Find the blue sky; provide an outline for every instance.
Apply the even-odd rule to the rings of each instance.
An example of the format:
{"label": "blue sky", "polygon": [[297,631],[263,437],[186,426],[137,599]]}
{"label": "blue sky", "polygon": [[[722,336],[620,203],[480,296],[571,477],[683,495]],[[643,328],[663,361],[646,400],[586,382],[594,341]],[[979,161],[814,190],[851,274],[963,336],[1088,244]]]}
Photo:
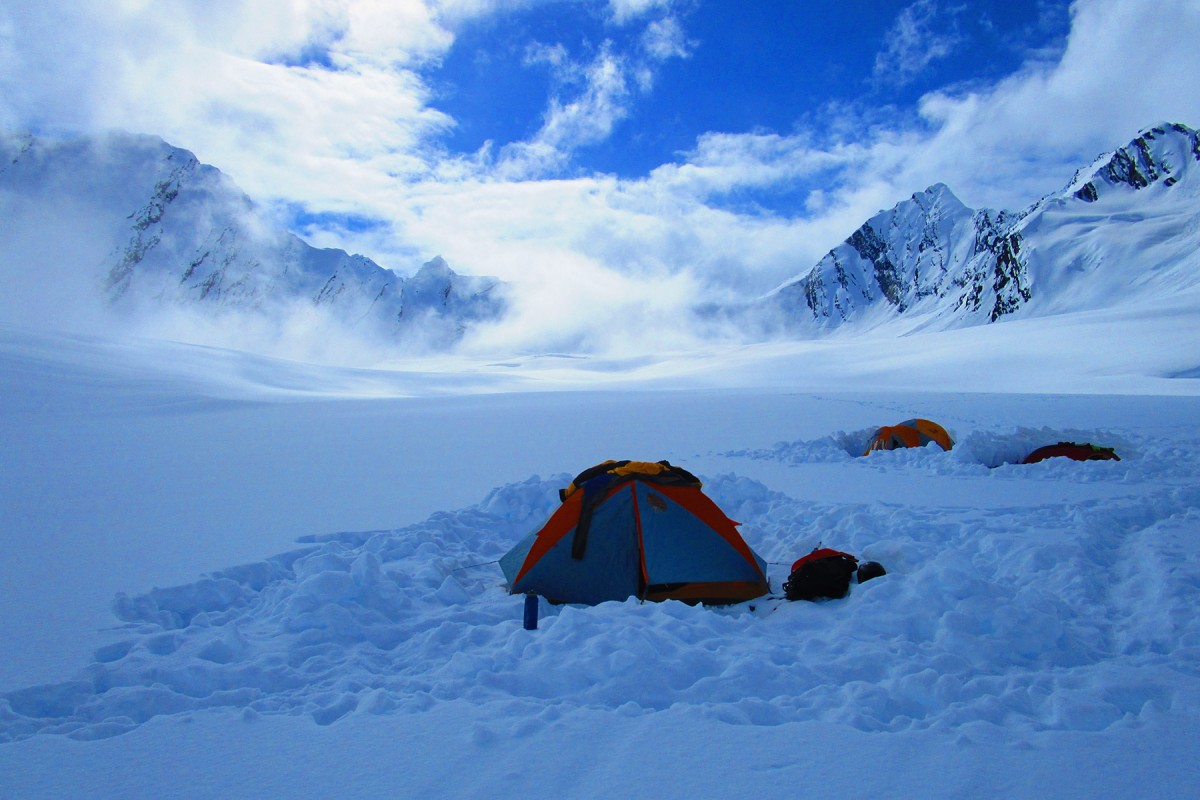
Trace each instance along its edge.
{"label": "blue sky", "polygon": [[461,273],[495,275],[518,286],[518,304],[530,328],[511,332],[514,342],[606,322],[596,311],[650,323],[673,318],[694,302],[756,296],[807,270],[869,217],[940,181],[969,206],[1018,209],[1067,184],[1074,171],[1164,119],[1200,126],[1200,81],[1194,69],[1200,6],[1195,0],[899,0],[895,2],[656,0],[12,0],[0,7],[0,127],[69,134],[117,128],[158,135],[224,171],[250,196],[315,245],[358,251],[405,275],[438,254]]}
{"label": "blue sky", "polygon": [[703,132],[768,130],[786,134],[801,125],[818,125],[830,108],[853,106],[880,113],[909,114],[923,93],[939,87],[995,80],[1016,70],[1034,51],[1062,49],[1069,29],[1067,2],[1010,2],[936,3],[811,1],[695,2],[674,8],[671,17],[648,15],[650,24],[671,18],[678,34],[670,54],[658,61],[643,54],[646,19],[618,24],[596,4],[559,2],[520,9],[463,24],[448,55],[428,73],[437,93],[434,103],[457,121],[446,142],[453,150],[474,151],[487,142],[518,142],[536,134],[549,96],[566,102],[584,90],[580,76],[535,55],[536,48],[558,48],[557,57],[575,67],[594,62],[606,48],[632,71],[644,66],[653,73],[652,85],[641,89],[630,78],[624,115],[605,137],[578,148],[570,165],[576,172],[600,171],[634,179],[690,150]]}

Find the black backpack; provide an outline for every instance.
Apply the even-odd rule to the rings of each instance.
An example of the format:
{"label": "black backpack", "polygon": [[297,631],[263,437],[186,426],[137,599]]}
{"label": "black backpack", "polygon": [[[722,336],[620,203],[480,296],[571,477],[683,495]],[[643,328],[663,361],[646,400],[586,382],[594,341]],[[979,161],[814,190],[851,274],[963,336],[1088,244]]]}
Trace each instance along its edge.
{"label": "black backpack", "polygon": [[826,548],[816,550],[794,563],[790,576],[783,586],[787,600],[813,600],[826,598],[835,599],[845,597],[849,590],[851,578],[859,566],[856,558],[848,554]]}

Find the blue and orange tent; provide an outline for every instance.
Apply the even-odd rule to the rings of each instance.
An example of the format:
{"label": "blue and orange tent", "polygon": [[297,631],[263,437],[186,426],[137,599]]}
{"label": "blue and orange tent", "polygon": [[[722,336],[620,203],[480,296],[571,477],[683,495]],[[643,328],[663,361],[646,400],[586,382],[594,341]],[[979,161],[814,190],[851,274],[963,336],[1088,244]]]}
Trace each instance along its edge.
{"label": "blue and orange tent", "polygon": [[499,561],[512,593],[536,593],[553,602],[591,604],[634,597],[654,601],[674,599],[692,603],[737,603],[767,594],[766,563],[743,541],[736,526],[702,490],[702,483],[687,471],[664,462],[608,461],[581,473],[560,495],[562,503],[543,526],[522,540]]}
{"label": "blue and orange tent", "polygon": [[890,426],[884,426],[877,429],[866,448],[864,456],[876,451],[915,447],[922,447],[932,442],[936,443],[945,450],[952,450],[954,441],[947,431],[940,425],[927,419],[915,418]]}

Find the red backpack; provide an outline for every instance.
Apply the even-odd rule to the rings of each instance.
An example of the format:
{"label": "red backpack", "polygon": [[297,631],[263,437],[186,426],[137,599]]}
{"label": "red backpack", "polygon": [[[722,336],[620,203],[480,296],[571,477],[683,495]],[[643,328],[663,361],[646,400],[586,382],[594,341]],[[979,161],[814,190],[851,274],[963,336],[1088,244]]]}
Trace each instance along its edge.
{"label": "red backpack", "polygon": [[828,548],[818,548],[794,562],[789,578],[783,588],[788,600],[814,600],[824,598],[835,599],[845,597],[848,592],[851,578],[858,568],[858,560],[850,554]]}

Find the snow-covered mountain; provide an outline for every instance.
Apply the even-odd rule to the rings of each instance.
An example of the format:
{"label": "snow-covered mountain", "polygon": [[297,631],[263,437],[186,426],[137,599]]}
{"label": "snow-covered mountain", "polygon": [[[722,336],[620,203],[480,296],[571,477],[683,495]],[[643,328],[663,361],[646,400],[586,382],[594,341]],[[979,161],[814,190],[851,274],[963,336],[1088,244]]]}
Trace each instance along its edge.
{"label": "snow-covered mountain", "polygon": [[1197,131],[1182,124],[1165,124],[1146,129],[1128,145],[1101,157],[1077,174],[1066,187],[1020,212],[969,209],[940,182],[870,219],[808,271],[773,291],[760,304],[781,312],[791,326],[820,330],[846,325],[862,328],[901,318],[939,327],[958,327],[986,323],[1013,316],[1038,316],[1144,300],[1200,285],[1200,142]]}
{"label": "snow-covered mountain", "polygon": [[[303,329],[324,336],[319,322],[330,321],[385,342],[418,342],[439,349],[457,340],[470,325],[506,314],[508,286],[492,278],[458,276],[439,256],[405,279],[361,255],[311,247],[270,218],[217,169],[155,137],[116,134],[68,139],[0,135],[0,252],[7,296],[60,284],[136,317],[143,310],[184,309],[221,325],[223,311],[274,321],[280,341]],[[1063,188],[1020,212],[968,208],[941,182],[874,216],[812,267],[765,296],[733,307],[704,306],[697,318],[736,318],[741,332],[775,330],[780,319],[790,335],[819,336],[837,327],[859,332],[897,321],[906,329],[967,327],[1021,316],[1039,316],[1137,303],[1143,307],[1200,285],[1200,134],[1183,124],[1164,124],[1147,129],[1126,146],[1095,159]],[[60,317],[72,313],[65,303],[50,308]]]}
{"label": "snow-covered mountain", "polygon": [[114,307],[124,310],[171,305],[202,309],[269,313],[300,304],[349,326],[401,339],[413,335],[437,342],[454,341],[471,322],[497,317],[504,307],[497,279],[458,275],[438,256],[407,279],[361,255],[351,255],[340,249],[316,249],[274,223],[220,170],[202,163],[192,154],[154,137],[116,134],[60,141],[30,135],[0,137],[0,214],[11,222],[0,231],[0,258],[20,259],[36,270],[41,259],[53,259],[63,237],[78,243],[73,256],[94,265],[93,279]]}

